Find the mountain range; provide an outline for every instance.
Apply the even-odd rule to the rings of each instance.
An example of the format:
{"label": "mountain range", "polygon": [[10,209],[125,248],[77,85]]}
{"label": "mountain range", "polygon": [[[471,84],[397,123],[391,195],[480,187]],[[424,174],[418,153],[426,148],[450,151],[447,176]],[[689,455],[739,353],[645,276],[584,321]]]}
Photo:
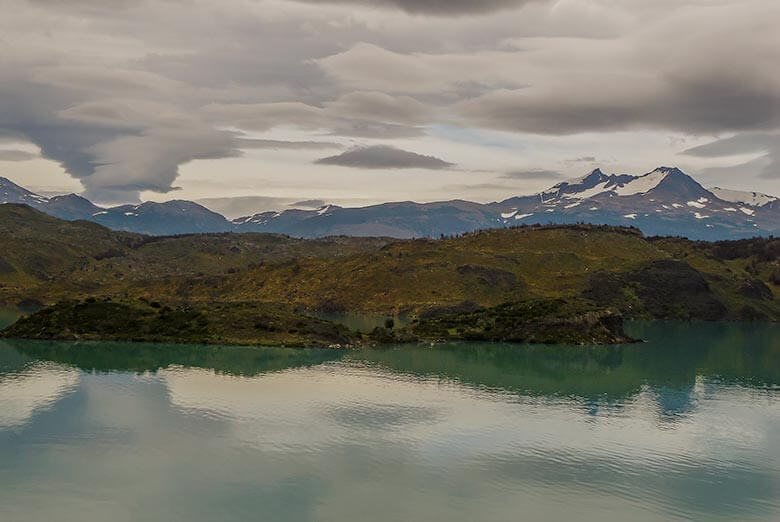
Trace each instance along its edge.
{"label": "mountain range", "polygon": [[430,203],[398,202],[355,208],[326,205],[314,210],[293,209],[276,212],[263,212],[231,220],[194,202],[177,200],[160,203],[152,202],[103,208],[76,194],[51,197],[41,196],[0,177],[0,203],[22,203],[61,219],[93,221],[112,229],[155,235],[225,232],[270,232],[305,238],[339,235],[407,238],[455,235],[480,229],[501,228],[530,224],[566,224],[579,222],[636,227],[648,235],[681,236],[692,239],[715,240],[774,235],[780,233],[780,198],[759,193],[729,190],[716,187],[707,189],[677,168],[660,167],[644,175],[606,174],[597,169],[581,178],[562,182],[542,192],[486,204],[457,200]]}

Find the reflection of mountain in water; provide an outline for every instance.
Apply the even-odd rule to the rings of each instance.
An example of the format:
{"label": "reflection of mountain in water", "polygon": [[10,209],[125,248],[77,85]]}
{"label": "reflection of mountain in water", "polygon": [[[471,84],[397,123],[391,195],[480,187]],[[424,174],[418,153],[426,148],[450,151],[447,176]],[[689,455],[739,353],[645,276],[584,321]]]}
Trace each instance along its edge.
{"label": "reflection of mountain in water", "polygon": [[212,369],[217,372],[233,375],[250,376],[297,367],[314,365],[340,358],[343,352],[336,350],[273,347],[263,348],[252,347],[172,345],[147,343],[120,343],[90,342],[86,343],[55,341],[7,340],[0,342],[0,348],[7,347],[2,353],[13,351],[25,357],[46,360],[77,367],[87,372],[153,372],[173,365],[186,367]]}
{"label": "reflection of mountain in water", "polygon": [[451,379],[470,385],[523,395],[581,398],[594,415],[605,405],[618,406],[645,391],[656,401],[660,417],[671,420],[686,416],[695,409],[698,380],[710,380],[750,387],[777,386],[780,382],[780,326],[767,324],[703,323],[649,323],[633,325],[631,334],[649,340],[641,345],[596,347],[566,346],[515,346],[495,344],[462,344],[361,351],[349,354],[349,358],[374,363],[390,370],[410,375]]}
{"label": "reflection of mountain in water", "polygon": [[591,347],[573,346],[522,346],[469,343],[344,351],[308,349],[196,346],[120,343],[82,343],[31,341],[4,341],[0,346],[0,369],[23,365],[31,359],[42,359],[75,366],[86,371],[153,371],[173,365],[212,369],[220,373],[248,376],[342,359],[361,364],[368,362],[392,371],[418,377],[451,379],[467,385],[530,396],[579,397],[596,412],[606,405],[617,406],[646,390],[653,396],[661,416],[673,419],[695,410],[697,380],[714,380],[751,387],[780,385],[780,326],[768,324],[709,323],[632,323],[630,333],[649,341],[640,345]]}

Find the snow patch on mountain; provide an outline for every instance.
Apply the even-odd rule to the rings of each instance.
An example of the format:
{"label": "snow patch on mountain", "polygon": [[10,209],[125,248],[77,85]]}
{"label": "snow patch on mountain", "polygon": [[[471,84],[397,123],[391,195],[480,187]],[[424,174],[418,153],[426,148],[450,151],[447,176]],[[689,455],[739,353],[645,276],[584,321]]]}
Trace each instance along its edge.
{"label": "snow patch on mountain", "polygon": [[716,196],[722,200],[733,203],[739,203],[755,207],[761,207],[778,200],[779,198],[765,194],[756,192],[740,191],[725,189],[718,187],[714,187],[709,190]]}
{"label": "snow patch on mountain", "polygon": [[639,177],[635,178],[631,181],[617,187],[614,191],[618,196],[628,196],[640,194],[644,194],[655,188],[669,175],[669,171],[665,169],[657,169],[657,170]]}
{"label": "snow patch on mountain", "polygon": [[587,199],[599,194],[610,191],[608,187],[609,181],[604,182],[600,183],[591,188],[585,189],[579,192],[564,194],[563,197],[570,199]]}

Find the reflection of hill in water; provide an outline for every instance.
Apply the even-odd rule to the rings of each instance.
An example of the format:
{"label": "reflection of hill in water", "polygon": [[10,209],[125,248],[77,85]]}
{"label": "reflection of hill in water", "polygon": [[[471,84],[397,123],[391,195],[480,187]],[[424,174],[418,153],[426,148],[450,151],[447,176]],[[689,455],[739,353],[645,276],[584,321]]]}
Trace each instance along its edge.
{"label": "reflection of hill in water", "polygon": [[[28,358],[46,360],[77,367],[85,371],[108,372],[118,371],[131,372],[152,372],[174,365],[196,368],[212,369],[217,372],[233,375],[250,376],[292,368],[319,364],[339,358],[344,353],[336,350],[270,347],[266,348],[226,346],[203,346],[142,343],[118,343],[90,342],[86,343],[50,341],[5,340],[0,343],[0,354],[7,354],[9,361],[13,352]],[[0,355],[0,360],[6,358]]]}
{"label": "reflection of hill in water", "polygon": [[372,362],[391,370],[413,375],[453,379],[466,384],[533,396],[573,396],[591,400],[623,400],[635,395],[644,387],[649,387],[658,397],[660,407],[672,414],[690,409],[690,394],[698,377],[749,386],[771,386],[780,384],[780,326],[762,324],[703,323],[651,323],[632,325],[633,333],[649,341],[640,345],[591,347],[571,346],[521,346],[467,343],[439,346],[357,351],[349,354],[348,358]]}
{"label": "reflection of hill in water", "polygon": [[452,379],[468,385],[533,396],[579,397],[594,404],[625,400],[648,388],[657,396],[659,407],[670,415],[688,410],[697,377],[756,387],[780,385],[780,326],[768,324],[702,323],[664,323],[631,324],[631,334],[649,340],[640,345],[591,347],[573,346],[527,346],[469,343],[344,351],[312,349],[199,346],[122,343],[81,343],[9,340],[0,343],[0,371],[9,371],[33,359],[42,359],[75,366],[86,371],[152,371],[172,365],[212,369],[220,373],[248,376],[342,359],[351,362],[368,362],[406,375]]}

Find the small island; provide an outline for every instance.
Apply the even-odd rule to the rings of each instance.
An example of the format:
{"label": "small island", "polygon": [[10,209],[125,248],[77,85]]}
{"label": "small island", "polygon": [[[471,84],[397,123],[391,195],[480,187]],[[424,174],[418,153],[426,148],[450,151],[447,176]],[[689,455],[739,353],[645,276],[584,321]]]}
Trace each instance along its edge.
{"label": "small island", "polygon": [[244,303],[227,303],[204,305],[171,306],[145,300],[117,301],[108,298],[62,301],[24,317],[0,333],[3,337],[33,339],[136,341],[144,342],[345,348],[365,345],[455,341],[459,340],[554,344],[613,344],[634,342],[623,330],[623,319],[618,313],[573,300],[536,300],[456,312],[443,312],[415,320],[407,326],[395,329],[391,323],[367,333],[354,332],[343,325],[288,310],[272,304]]}

